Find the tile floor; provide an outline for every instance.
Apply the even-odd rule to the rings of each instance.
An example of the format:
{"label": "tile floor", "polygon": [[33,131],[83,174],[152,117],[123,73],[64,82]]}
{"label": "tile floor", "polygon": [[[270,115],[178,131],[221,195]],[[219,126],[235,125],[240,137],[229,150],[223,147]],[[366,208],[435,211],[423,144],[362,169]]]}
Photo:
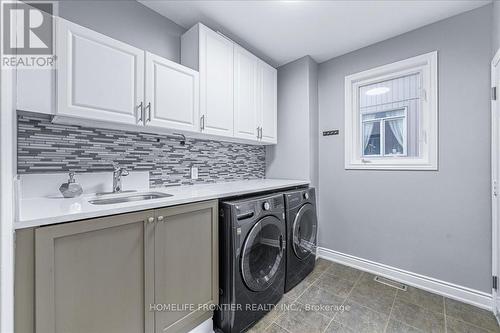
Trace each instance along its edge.
{"label": "tile floor", "polygon": [[282,333],[374,333],[378,332],[395,333],[441,332],[452,333],[477,333],[500,332],[497,322],[491,312],[415,288],[409,286],[406,292],[375,282],[371,274],[325,260],[319,259],[314,270],[306,279],[285,295],[278,306],[258,322],[249,332]]}

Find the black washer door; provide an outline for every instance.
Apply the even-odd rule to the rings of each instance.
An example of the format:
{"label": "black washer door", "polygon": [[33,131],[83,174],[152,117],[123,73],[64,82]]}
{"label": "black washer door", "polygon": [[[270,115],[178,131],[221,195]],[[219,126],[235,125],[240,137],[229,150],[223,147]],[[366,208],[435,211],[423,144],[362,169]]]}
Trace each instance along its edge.
{"label": "black washer door", "polygon": [[273,283],[283,258],[284,240],[280,227],[281,221],[275,217],[271,216],[266,216],[255,224],[250,231],[245,241],[242,254],[241,267],[243,279],[248,288],[254,291],[262,291],[266,289]]}
{"label": "black washer door", "polygon": [[299,259],[304,259],[310,255],[315,253],[317,224],[316,213],[313,205],[308,203],[302,206],[299,210],[293,223],[293,248],[294,252]]}

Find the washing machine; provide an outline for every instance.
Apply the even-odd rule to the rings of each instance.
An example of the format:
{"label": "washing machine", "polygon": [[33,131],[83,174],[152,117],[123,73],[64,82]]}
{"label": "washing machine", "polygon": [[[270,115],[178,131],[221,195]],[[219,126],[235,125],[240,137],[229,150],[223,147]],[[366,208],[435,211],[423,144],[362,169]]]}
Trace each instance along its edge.
{"label": "washing machine", "polygon": [[227,333],[242,332],[247,330],[268,312],[281,299],[284,292],[286,249],[286,233],[284,209],[284,196],[280,194],[262,196],[220,203],[219,232],[220,248],[219,272],[220,282],[219,308],[214,314],[214,329]]}
{"label": "washing machine", "polygon": [[307,276],[314,269],[316,257],[317,237],[317,222],[315,188],[303,188],[284,193],[287,240],[286,265],[285,292],[288,292]]}

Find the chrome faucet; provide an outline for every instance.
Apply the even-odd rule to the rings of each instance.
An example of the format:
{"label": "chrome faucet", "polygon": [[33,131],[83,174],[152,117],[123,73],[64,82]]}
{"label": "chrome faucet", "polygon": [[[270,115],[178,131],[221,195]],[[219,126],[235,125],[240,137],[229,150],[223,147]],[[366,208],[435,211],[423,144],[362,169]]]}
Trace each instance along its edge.
{"label": "chrome faucet", "polygon": [[119,165],[114,165],[113,178],[113,193],[118,193],[122,192],[122,181],[121,177],[124,176],[128,176],[129,172],[124,168],[117,166]]}

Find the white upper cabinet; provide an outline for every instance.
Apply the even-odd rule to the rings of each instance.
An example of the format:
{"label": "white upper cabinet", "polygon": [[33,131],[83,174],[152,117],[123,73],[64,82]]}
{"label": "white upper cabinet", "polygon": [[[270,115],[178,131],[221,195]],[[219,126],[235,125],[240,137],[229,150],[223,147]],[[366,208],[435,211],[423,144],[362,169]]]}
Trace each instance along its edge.
{"label": "white upper cabinet", "polygon": [[202,39],[200,53],[203,57],[204,61],[200,63],[201,111],[203,119],[203,124],[202,131],[209,134],[215,134],[229,136],[233,136],[233,44],[228,40],[214,32],[202,28]]}
{"label": "white upper cabinet", "polygon": [[197,24],[181,37],[181,63],[187,66],[199,71],[200,81],[200,106],[201,122],[200,126],[203,133],[229,137],[233,137],[233,91],[234,87],[233,76],[234,71],[233,66],[233,42],[221,35],[209,29],[201,24]]}
{"label": "white upper cabinet", "polygon": [[235,125],[234,130],[235,137],[246,139],[257,140],[264,143],[274,144],[277,143],[277,70],[238,45],[234,46],[234,69],[235,73],[234,92],[234,121]]}
{"label": "white upper cabinet", "polygon": [[63,19],[56,18],[56,47],[57,61],[55,70],[18,70],[17,75],[17,109],[55,115],[54,121],[80,125],[152,132],[168,132],[203,133],[208,138],[220,138],[249,143],[268,144],[277,144],[277,79],[276,70],[228,38],[199,23],[181,36],[181,65]]}
{"label": "white upper cabinet", "polygon": [[189,131],[198,131],[199,127],[199,79],[198,72],[174,62],[147,52],[146,57],[145,99],[144,112],[144,122],[146,126],[151,126]]}
{"label": "white upper cabinet", "polygon": [[141,110],[140,105],[143,101],[144,85],[144,51],[91,30],[64,20],[58,20],[57,39],[58,68],[57,73],[57,115],[68,116],[119,123],[132,124],[140,124]]}
{"label": "white upper cabinet", "polygon": [[252,54],[236,44],[234,47],[234,133],[235,137],[254,140],[259,139],[258,121],[260,106],[259,90],[260,86],[259,64],[260,60]]}
{"label": "white upper cabinet", "polygon": [[271,66],[261,61],[259,67],[260,71],[261,85],[260,91],[261,95],[260,102],[260,113],[259,117],[260,131],[260,137],[263,143],[277,144],[277,70]]}
{"label": "white upper cabinet", "polygon": [[203,133],[252,141],[267,144],[277,144],[277,77],[275,69],[224,36],[199,23],[185,33],[181,38],[181,64],[199,70],[200,80],[200,109],[201,121],[200,125]]}

